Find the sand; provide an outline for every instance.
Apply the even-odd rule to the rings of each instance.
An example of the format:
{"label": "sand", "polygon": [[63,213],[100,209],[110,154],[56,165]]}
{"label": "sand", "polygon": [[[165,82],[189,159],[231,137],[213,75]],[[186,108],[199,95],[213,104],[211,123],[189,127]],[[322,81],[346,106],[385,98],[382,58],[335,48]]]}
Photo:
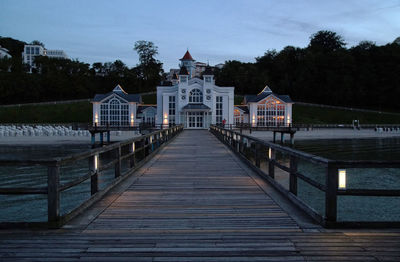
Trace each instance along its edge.
{"label": "sand", "polygon": [[[10,136],[2,137],[0,137],[0,145],[48,145],[53,144],[51,145],[58,144],[91,144],[91,136]],[[120,141],[139,136],[135,131],[122,131],[120,136],[116,136],[115,132],[111,132],[110,138],[112,142]],[[99,134],[96,134],[96,142],[99,142],[100,138]],[[104,136],[104,141],[106,141],[106,136]]]}
{"label": "sand", "polygon": [[[374,138],[400,137],[400,132],[376,132],[372,129],[359,130],[347,129],[315,129],[310,131],[297,131],[295,135],[295,140],[328,139],[351,139]],[[6,136],[8,137],[0,137],[0,145],[28,145],[71,144],[91,144],[91,136],[22,136],[12,137]],[[120,136],[115,135],[115,131],[111,133],[111,142],[121,141],[138,136],[134,131],[123,131]],[[244,130],[243,134],[249,135],[269,141],[272,141],[273,137],[273,133],[269,131],[254,131],[250,135],[248,130]],[[287,133],[284,138],[286,140],[291,139]],[[96,136],[96,142],[100,141],[98,133]],[[280,140],[280,134],[278,134],[276,139]]]}
{"label": "sand", "polygon": [[[297,131],[294,136],[295,141],[298,140],[304,140],[327,139],[351,139],[374,138],[381,138],[396,137],[400,137],[400,132],[377,132],[372,129],[352,130],[354,129],[316,129],[308,131]],[[244,134],[259,138],[264,140],[271,141],[273,140],[273,132],[269,131],[253,131],[250,135],[248,130],[242,132]],[[284,137],[285,140],[289,140],[291,135],[287,134]],[[280,140],[280,134],[277,134],[275,139]]]}

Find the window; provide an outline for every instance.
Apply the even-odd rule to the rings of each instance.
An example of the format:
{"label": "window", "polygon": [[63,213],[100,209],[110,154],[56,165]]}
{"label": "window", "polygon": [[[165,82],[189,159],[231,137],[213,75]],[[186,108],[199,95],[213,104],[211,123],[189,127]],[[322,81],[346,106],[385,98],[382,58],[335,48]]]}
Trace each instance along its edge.
{"label": "window", "polygon": [[30,54],[30,47],[26,47],[26,54]]}
{"label": "window", "polygon": [[100,125],[103,126],[109,125],[112,126],[129,126],[129,105],[125,102],[116,98],[112,98],[111,100],[107,101],[106,101],[100,105]]}
{"label": "window", "polygon": [[114,100],[111,100],[109,104],[110,104],[110,126],[119,126],[120,122],[120,104],[118,100],[116,99],[112,99]]}
{"label": "window", "polygon": [[223,108],[223,97],[221,96],[216,96],[216,124],[222,124]]}
{"label": "window", "polygon": [[234,119],[235,125],[239,125],[243,124],[244,120],[244,117],[242,113],[237,109],[235,109],[234,112]]}
{"label": "window", "polygon": [[202,103],[203,101],[203,92],[202,94],[201,90],[197,89],[194,89],[190,91],[189,99],[189,103]]}
{"label": "window", "polygon": [[39,47],[36,47],[35,50],[35,54],[38,55],[39,55]]}
{"label": "window", "polygon": [[108,103],[106,104],[101,104],[100,109],[100,125],[102,126],[106,126],[108,122],[109,112],[109,107]]}
{"label": "window", "polygon": [[181,81],[182,83],[186,83],[187,81],[187,76],[181,76]]}
{"label": "window", "polygon": [[176,102],[175,104],[176,99],[175,96],[169,96],[169,110],[168,121],[169,125],[175,125],[176,108]]}
{"label": "window", "polygon": [[125,104],[121,104],[121,125],[124,126],[129,126],[129,108],[128,104],[124,103]]}
{"label": "window", "polygon": [[280,101],[272,99],[267,99],[264,104],[258,104],[257,107],[257,126],[283,126],[284,124],[285,109],[285,105],[280,102]]}
{"label": "window", "polygon": [[210,83],[211,81],[211,77],[205,77],[205,82]]}

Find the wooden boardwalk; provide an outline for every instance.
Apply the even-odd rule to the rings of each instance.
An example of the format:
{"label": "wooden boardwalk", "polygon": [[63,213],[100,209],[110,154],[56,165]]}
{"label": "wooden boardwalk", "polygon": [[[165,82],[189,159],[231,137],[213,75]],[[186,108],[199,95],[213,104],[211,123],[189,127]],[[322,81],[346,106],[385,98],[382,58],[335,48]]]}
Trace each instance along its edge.
{"label": "wooden boardwalk", "polygon": [[49,231],[0,231],[0,261],[400,261],[400,233],[395,231],[326,230],[306,221],[291,210],[287,203],[279,201],[279,196],[241,162],[221,143],[212,135],[206,131],[187,131],[182,133],[134,176],[95,205],[83,215],[61,229]]}

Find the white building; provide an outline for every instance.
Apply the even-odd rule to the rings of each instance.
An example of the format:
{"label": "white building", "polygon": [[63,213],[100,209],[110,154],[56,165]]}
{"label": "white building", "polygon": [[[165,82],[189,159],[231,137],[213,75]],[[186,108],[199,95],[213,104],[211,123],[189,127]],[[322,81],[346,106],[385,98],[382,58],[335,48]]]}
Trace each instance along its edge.
{"label": "white building", "polygon": [[235,106],[235,124],[246,123],[244,124],[249,124],[254,127],[268,127],[289,126],[292,122],[292,108],[293,102],[288,95],[278,95],[272,92],[273,91],[267,86],[257,95],[248,95],[244,97],[243,106]]}
{"label": "white building", "polygon": [[96,94],[92,101],[93,107],[93,125],[96,126],[127,127],[134,126],[137,119],[137,113],[138,105],[142,103],[141,96],[137,94],[129,94],[124,91],[120,85],[117,85],[113,90],[113,91],[106,94]]}
{"label": "white building", "polygon": [[10,58],[13,57],[9,54],[9,50],[5,48],[0,46],[0,59],[6,58]]}
{"label": "white building", "polygon": [[222,124],[224,119],[226,124],[233,124],[234,106],[234,87],[220,87],[215,85],[213,72],[209,66],[203,73],[203,79],[196,77],[192,77],[195,71],[194,60],[188,50],[181,60],[181,67],[178,78],[175,85],[171,86],[157,86],[157,113],[156,124],[167,126],[177,124],[183,124],[185,128],[196,128],[198,129],[207,128],[212,124]]}
{"label": "white building", "polygon": [[149,125],[154,126],[155,124],[157,110],[157,106],[155,105],[139,105],[137,110],[137,114],[136,118],[137,118],[136,122],[139,123],[145,123]]}
{"label": "white building", "polygon": [[51,58],[66,59],[68,59],[68,57],[64,51],[60,50],[48,50],[43,47],[44,46],[38,45],[33,45],[29,44],[24,46],[24,50],[22,53],[22,59],[23,63],[29,65],[29,70],[30,74],[32,72],[32,68],[36,68],[34,61],[36,56],[47,56]]}
{"label": "white building", "polygon": [[[180,59],[187,69],[189,74],[190,78],[196,77],[200,78],[206,69],[207,67],[211,67],[207,63],[195,61],[190,54],[188,50],[182,59]],[[167,81],[171,81],[173,86],[177,83],[173,81],[178,79],[174,78],[177,76],[180,70],[181,69],[170,69],[170,70],[166,77]],[[220,69],[222,68],[224,64],[217,64],[215,67]],[[215,68],[211,66],[212,69]]]}
{"label": "white building", "polygon": [[49,57],[50,58],[67,59],[68,59],[68,57],[66,53],[62,50],[46,50],[45,48],[45,56]]}

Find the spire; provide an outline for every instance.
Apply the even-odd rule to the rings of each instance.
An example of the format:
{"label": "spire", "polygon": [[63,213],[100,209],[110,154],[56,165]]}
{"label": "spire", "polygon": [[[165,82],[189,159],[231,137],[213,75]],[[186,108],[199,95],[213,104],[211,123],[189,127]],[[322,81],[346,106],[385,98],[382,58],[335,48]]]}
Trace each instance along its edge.
{"label": "spire", "polygon": [[187,50],[185,54],[180,60],[190,60],[194,61],[194,60],[188,50]]}
{"label": "spire", "polygon": [[272,91],[267,84],[264,88],[259,94],[266,93],[266,94],[271,93],[272,93]]}

